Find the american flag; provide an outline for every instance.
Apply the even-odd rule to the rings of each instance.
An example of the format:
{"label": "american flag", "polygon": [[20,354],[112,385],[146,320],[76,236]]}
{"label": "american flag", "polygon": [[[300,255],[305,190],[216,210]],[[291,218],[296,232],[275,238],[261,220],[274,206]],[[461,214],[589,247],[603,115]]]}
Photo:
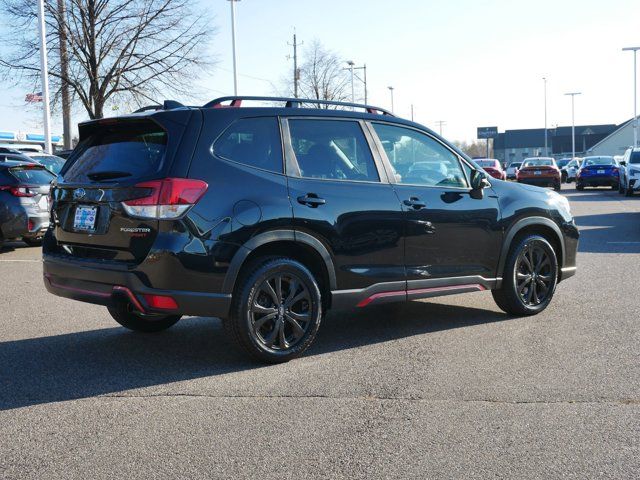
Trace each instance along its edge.
{"label": "american flag", "polygon": [[28,93],[25,98],[25,102],[30,103],[42,102],[43,100],[42,96],[42,92],[37,92],[39,93]]}

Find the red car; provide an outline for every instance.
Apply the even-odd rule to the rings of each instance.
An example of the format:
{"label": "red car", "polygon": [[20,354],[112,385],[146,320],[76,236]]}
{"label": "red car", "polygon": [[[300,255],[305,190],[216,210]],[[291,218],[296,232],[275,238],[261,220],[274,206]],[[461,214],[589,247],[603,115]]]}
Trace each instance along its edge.
{"label": "red car", "polygon": [[478,159],[474,162],[494,178],[502,180],[506,180],[506,173],[503,169],[501,164],[498,160],[494,159]]}
{"label": "red car", "polygon": [[552,187],[558,192],[561,188],[561,173],[554,159],[550,157],[538,157],[534,158],[528,158],[524,160],[522,165],[516,174],[517,182],[546,187]]}

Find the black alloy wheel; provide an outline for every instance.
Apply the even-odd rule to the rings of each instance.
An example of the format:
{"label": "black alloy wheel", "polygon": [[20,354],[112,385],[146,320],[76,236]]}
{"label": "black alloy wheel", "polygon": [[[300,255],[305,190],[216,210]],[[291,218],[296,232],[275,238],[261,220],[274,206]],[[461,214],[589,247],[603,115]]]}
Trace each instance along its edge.
{"label": "black alloy wheel", "polygon": [[253,297],[250,309],[251,333],[254,339],[270,349],[284,351],[295,346],[304,336],[311,324],[311,299],[310,292],[301,280],[295,274],[287,273],[278,273],[268,277],[262,281]]}
{"label": "black alloy wheel", "polygon": [[521,300],[525,305],[534,307],[544,302],[554,282],[555,271],[552,270],[551,260],[543,247],[537,244],[529,243],[522,250],[519,255],[517,260],[515,273],[516,277],[516,288]]}
{"label": "black alloy wheel", "polygon": [[272,363],[285,362],[301,355],[311,344],[318,330],[322,316],[322,302],[320,288],[312,273],[301,263],[293,259],[281,257],[269,257],[259,259],[246,269],[239,280],[233,299],[230,318],[223,319],[224,327],[230,337],[242,348],[257,360]]}
{"label": "black alloy wheel", "polygon": [[515,239],[509,251],[500,288],[492,290],[493,297],[499,307],[507,313],[515,315],[533,315],[541,312],[548,306],[554,294],[558,279],[559,268],[555,252],[548,240],[539,235],[530,235]]}

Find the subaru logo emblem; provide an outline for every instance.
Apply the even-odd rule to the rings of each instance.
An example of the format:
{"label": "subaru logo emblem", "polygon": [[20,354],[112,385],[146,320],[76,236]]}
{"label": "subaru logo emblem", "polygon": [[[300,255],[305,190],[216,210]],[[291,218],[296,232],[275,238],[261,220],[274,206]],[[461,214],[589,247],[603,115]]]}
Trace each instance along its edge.
{"label": "subaru logo emblem", "polygon": [[84,189],[83,188],[79,188],[74,191],[73,196],[74,199],[80,199],[84,197],[86,193]]}

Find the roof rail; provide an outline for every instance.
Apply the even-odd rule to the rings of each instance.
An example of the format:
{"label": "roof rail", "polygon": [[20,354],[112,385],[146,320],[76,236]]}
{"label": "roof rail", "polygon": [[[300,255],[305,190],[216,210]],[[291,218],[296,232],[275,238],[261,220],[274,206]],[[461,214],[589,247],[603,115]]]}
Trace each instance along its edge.
{"label": "roof rail", "polygon": [[[302,108],[303,104],[318,105],[330,105],[359,108],[363,109],[368,113],[375,114],[377,113],[385,115],[394,116],[392,113],[382,108],[363,104],[347,102],[325,100],[300,98],[280,97],[256,96],[228,96],[214,99],[203,106],[203,108],[229,108],[240,107],[243,101],[260,101],[281,102],[285,102],[285,108]],[[227,106],[223,102],[230,102]]]}
{"label": "roof rail", "polygon": [[133,113],[139,113],[147,111],[156,110],[154,111],[161,110],[169,110],[178,108],[182,108],[185,106],[177,101],[171,100],[165,100],[162,105],[157,104],[155,105],[151,105],[140,108],[134,111]]}

